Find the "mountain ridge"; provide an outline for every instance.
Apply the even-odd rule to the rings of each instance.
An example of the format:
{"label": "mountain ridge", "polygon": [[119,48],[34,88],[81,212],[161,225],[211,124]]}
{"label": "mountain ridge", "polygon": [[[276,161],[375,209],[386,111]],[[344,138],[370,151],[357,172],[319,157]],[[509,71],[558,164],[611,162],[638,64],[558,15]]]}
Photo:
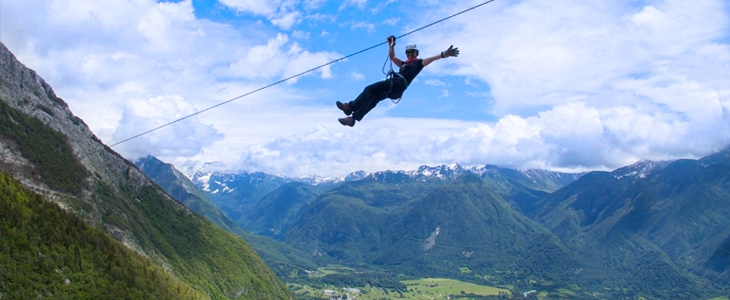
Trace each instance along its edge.
{"label": "mountain ridge", "polygon": [[[592,289],[611,283],[607,293],[616,296],[641,295],[651,298],[683,297],[696,298],[705,291],[728,289],[727,285],[716,286],[711,281],[728,279],[730,256],[730,221],[723,215],[730,215],[727,206],[730,151],[725,150],[698,160],[685,159],[673,161],[642,161],[611,171],[596,171],[583,174],[564,174],[530,170],[506,169],[491,165],[475,169],[463,168],[456,164],[431,167],[425,166],[409,171],[385,171],[368,174],[359,171],[357,180],[343,182],[324,193],[303,210],[300,218],[281,239],[307,252],[319,253],[350,264],[394,265],[404,267],[417,274],[425,273],[459,277],[452,271],[458,266],[466,266],[478,272],[490,272],[477,264],[479,252],[462,245],[447,255],[452,264],[437,264],[421,255],[440,249],[452,229],[445,225],[437,212],[414,214],[417,204],[434,195],[428,206],[436,207],[456,200],[468,184],[455,188],[460,179],[473,184],[477,179],[490,188],[463,199],[469,199],[441,211],[454,212],[479,228],[491,226],[475,217],[474,212],[485,213],[474,205],[476,198],[499,198],[545,228],[531,240],[540,240],[540,244],[524,244],[508,254],[519,255],[534,268],[529,271],[543,274],[542,281],[552,277],[575,281]],[[532,265],[536,261],[551,262],[569,268],[540,270]],[[482,257],[483,265],[517,267],[507,260],[493,261]],[[407,224],[423,226],[410,234]],[[532,260],[524,254],[535,250]]]}
{"label": "mountain ridge", "polygon": [[[550,289],[557,282],[573,282],[594,292],[593,297],[629,297],[638,295],[652,299],[672,297],[697,298],[727,289],[727,285],[712,283],[728,278],[730,228],[720,225],[701,234],[691,234],[697,229],[687,225],[677,225],[684,229],[672,229],[673,218],[690,212],[690,219],[702,220],[686,208],[708,201],[716,204],[703,206],[702,211],[717,210],[705,219],[710,222],[723,220],[724,209],[713,209],[727,198],[716,187],[724,187],[730,165],[730,153],[719,153],[699,160],[680,160],[668,162],[641,161],[609,172],[599,171],[567,176],[557,173],[508,169],[487,165],[484,172],[469,172],[452,165],[425,167],[410,171],[385,171],[329,186],[297,213],[277,238],[310,255],[352,266],[366,266],[380,272],[394,269],[413,276],[440,276],[495,285],[527,276],[537,282],[525,288]],[[261,198],[279,199],[273,202],[261,201],[255,205],[272,209],[291,209],[303,194],[281,192],[289,185],[308,185],[290,181]],[[475,278],[459,271],[463,268],[486,277]],[[519,220],[503,226],[493,220]],[[511,233],[500,237],[498,228]],[[252,215],[261,217],[267,214],[250,211]],[[700,241],[686,241],[691,235]],[[572,291],[587,297],[581,289]],[[649,211],[656,211],[652,217],[646,217]],[[463,240],[477,241],[471,246]]]}
{"label": "mountain ridge", "polygon": [[149,156],[138,159],[134,162],[143,172],[163,189],[191,209],[225,230],[241,237],[249,243],[269,266],[276,272],[279,277],[284,277],[294,271],[301,272],[308,269],[316,269],[315,264],[302,253],[268,237],[255,235],[241,228],[209,200],[192,182],[171,164],[165,163],[154,157]]}
{"label": "mountain ridge", "polygon": [[[587,174],[572,184],[543,199],[543,208],[533,216],[554,232],[574,252],[585,253],[589,260],[613,266],[615,275],[623,273],[650,277],[661,283],[664,292],[662,297],[667,297],[673,286],[682,286],[688,291],[697,291],[713,285],[706,280],[712,278],[727,278],[727,256],[723,251],[727,245],[723,244],[730,230],[730,222],[728,205],[730,181],[727,172],[730,166],[730,153],[725,151],[697,160],[684,159],[671,162],[649,163],[643,162],[608,172],[594,172]],[[636,289],[642,289],[626,275],[612,278]],[[652,274],[643,264],[652,260]],[[688,293],[685,297],[697,297]]]}

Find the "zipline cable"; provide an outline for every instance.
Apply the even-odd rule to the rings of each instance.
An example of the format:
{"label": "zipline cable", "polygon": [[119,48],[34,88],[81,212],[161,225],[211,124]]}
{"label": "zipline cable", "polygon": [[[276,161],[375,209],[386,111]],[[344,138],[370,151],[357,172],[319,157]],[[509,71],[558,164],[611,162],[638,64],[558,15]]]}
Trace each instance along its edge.
{"label": "zipline cable", "polygon": [[[346,59],[378,47],[387,43],[388,42],[383,42],[348,55],[310,69],[288,77],[262,87],[241,95],[199,111],[172,121],[149,130],[143,132],[113,144],[109,145],[110,148],[147,134],[158,130],[184,120],[211,110],[223,105],[258,92],[268,88],[290,80]],[[471,7],[446,17],[410,31],[395,38],[399,39],[406,36],[437,24],[495,1],[496,0],[490,0]],[[85,157],[99,151],[95,151],[82,156]]]}

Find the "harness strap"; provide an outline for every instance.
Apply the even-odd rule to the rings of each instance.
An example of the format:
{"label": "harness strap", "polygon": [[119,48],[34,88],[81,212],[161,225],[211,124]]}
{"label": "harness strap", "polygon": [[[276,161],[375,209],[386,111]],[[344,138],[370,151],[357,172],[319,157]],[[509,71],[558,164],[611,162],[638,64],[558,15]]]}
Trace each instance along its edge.
{"label": "harness strap", "polygon": [[[401,79],[403,83],[404,87],[404,92],[408,87],[409,83],[408,82],[401,74],[397,73],[393,70],[393,63],[391,59],[390,61],[389,56],[387,56],[385,61],[381,70],[386,76],[386,80],[390,80],[390,86],[388,91],[385,95],[386,97],[392,92],[393,86],[393,78],[395,78],[395,75]],[[390,70],[386,73],[384,69],[389,60],[390,62]],[[391,97],[391,101],[395,104],[396,104],[401,100],[402,96],[397,99],[392,99]]]}
{"label": "harness strap", "polygon": [[[404,86],[404,91],[408,88],[409,84],[402,74],[401,76],[401,74],[394,72],[391,67],[391,69],[386,76],[386,80],[389,80],[390,84],[390,86],[388,91],[386,94],[386,98],[392,91],[394,78],[399,78],[401,79]],[[402,94],[401,95],[398,99],[392,99],[391,97],[391,101],[395,104],[399,103],[402,97]]]}

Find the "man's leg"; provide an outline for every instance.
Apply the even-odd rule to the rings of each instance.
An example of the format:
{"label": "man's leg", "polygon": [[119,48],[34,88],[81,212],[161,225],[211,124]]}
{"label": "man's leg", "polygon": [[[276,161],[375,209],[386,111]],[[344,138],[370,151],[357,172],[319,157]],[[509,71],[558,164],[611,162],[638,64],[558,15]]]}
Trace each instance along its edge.
{"label": "man's leg", "polygon": [[359,121],[382,100],[385,99],[387,93],[390,88],[390,81],[380,81],[367,86],[359,96],[355,100],[348,103],[349,107],[353,112],[352,116],[355,120]]}

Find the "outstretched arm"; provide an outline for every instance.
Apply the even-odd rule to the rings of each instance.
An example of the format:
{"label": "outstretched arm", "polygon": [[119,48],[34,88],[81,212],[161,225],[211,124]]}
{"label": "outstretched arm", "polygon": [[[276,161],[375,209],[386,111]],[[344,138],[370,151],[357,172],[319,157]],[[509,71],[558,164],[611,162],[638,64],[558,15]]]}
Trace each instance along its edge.
{"label": "outstretched arm", "polygon": [[[437,60],[449,57],[456,57],[460,54],[459,53],[458,47],[454,48],[452,44],[446,51],[444,51],[437,55],[423,59],[423,65],[424,67],[433,62]],[[392,47],[391,50],[392,52]]]}

